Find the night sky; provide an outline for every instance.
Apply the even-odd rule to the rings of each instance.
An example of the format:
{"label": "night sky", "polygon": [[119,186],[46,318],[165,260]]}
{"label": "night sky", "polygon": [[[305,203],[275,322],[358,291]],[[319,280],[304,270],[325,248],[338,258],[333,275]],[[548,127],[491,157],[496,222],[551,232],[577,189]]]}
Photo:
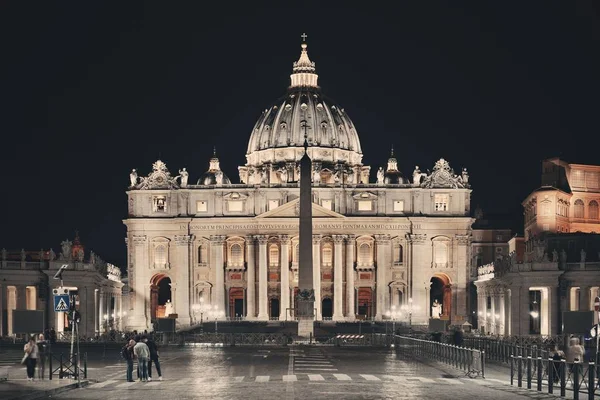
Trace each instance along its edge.
{"label": "night sky", "polygon": [[85,245],[106,260],[124,267],[126,258],[124,218],[127,212],[126,192],[132,167],[146,176],[157,157],[166,162],[172,174],[186,166],[193,184],[206,169],[215,145],[224,172],[237,184],[237,165],[244,165],[248,136],[261,112],[286,92],[293,63],[300,55],[301,34],[306,31],[309,56],[316,66],[322,92],[344,107],[358,129],[366,164],[372,167],[371,181],[378,167],[385,165],[392,143],[402,172],[409,177],[416,164],[427,170],[442,156],[457,171],[467,166],[473,188],[472,209],[479,205],[488,214],[506,213],[509,226],[522,231],[521,201],[540,184],[541,159],[559,156],[570,162],[600,164],[598,132],[600,97],[600,2],[552,1],[480,2],[356,2],[271,2],[166,2],[43,2],[1,1],[0,6],[0,111],[2,197],[0,247],[33,250],[53,248],[58,253],[62,239],[72,239],[77,228]]}

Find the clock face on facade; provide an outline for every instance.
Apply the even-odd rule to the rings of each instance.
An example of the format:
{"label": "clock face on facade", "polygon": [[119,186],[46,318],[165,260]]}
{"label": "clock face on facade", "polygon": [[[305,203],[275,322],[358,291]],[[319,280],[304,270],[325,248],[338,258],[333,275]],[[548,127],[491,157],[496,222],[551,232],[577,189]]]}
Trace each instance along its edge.
{"label": "clock face on facade", "polygon": [[160,184],[163,183],[164,179],[162,176],[158,176],[156,179],[156,182]]}

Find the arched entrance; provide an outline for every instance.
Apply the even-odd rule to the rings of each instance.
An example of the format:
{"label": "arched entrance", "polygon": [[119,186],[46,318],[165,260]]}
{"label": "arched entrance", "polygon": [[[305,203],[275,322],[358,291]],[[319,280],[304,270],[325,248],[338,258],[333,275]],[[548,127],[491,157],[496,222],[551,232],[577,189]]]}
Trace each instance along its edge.
{"label": "arched entrance", "polygon": [[429,304],[430,310],[436,300],[442,304],[442,311],[440,319],[450,320],[451,315],[452,300],[450,278],[444,274],[436,274],[430,280],[431,284]]}
{"label": "arched entrance", "polygon": [[324,319],[327,318],[332,318],[333,312],[333,308],[332,299],[330,298],[324,298],[322,301],[322,316]]}
{"label": "arched entrance", "polygon": [[167,318],[165,305],[169,299],[173,303],[171,296],[171,279],[165,274],[157,274],[151,279],[150,292],[151,319],[153,323],[158,318]]}
{"label": "arched entrance", "polygon": [[280,303],[279,298],[275,297],[274,297],[270,299],[269,306],[269,313],[270,319],[278,319],[280,314]]}

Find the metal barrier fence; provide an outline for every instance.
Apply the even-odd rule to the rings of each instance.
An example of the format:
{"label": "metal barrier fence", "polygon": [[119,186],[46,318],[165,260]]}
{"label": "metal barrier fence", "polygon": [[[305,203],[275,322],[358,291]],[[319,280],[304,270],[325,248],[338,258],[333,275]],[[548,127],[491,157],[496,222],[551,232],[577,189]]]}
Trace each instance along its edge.
{"label": "metal barrier fence", "polygon": [[339,334],[333,337],[327,339],[324,343],[341,347],[351,347],[355,346],[366,347],[370,346],[373,347],[389,347],[393,341],[393,336],[391,335],[376,333],[369,334]]}
{"label": "metal barrier fence", "polygon": [[533,358],[542,357],[544,360],[550,357],[549,351],[555,346],[563,347],[569,337],[562,335],[550,337],[532,337],[528,336],[500,337],[485,337],[469,336],[464,338],[464,346],[484,351],[488,360],[496,361],[508,364],[511,360],[511,355],[525,357],[529,356]]}
{"label": "metal barrier fence", "polygon": [[394,343],[396,351],[404,352],[417,357],[429,358],[438,361],[442,362],[464,371],[465,375],[471,378],[480,377],[485,378],[485,353],[479,350],[432,341],[403,336],[396,335]]}
{"label": "metal barrier fence", "polygon": [[[58,375],[59,379],[69,378],[78,380],[82,377],[87,380],[87,353],[83,353],[83,357],[80,357],[76,352],[71,356],[64,356],[62,353],[58,356],[51,353],[48,356],[49,376],[49,380],[52,380],[54,375]],[[58,366],[55,369],[53,360],[58,362]]]}
{"label": "metal barrier fence", "polygon": [[511,385],[515,385],[515,379],[519,388],[523,388],[523,380],[525,380],[526,388],[531,390],[534,383],[538,392],[542,392],[545,385],[548,393],[553,394],[555,385],[560,391],[560,396],[565,398],[567,390],[572,390],[574,399],[578,400],[582,394],[590,400],[600,397],[600,391],[599,382],[600,372],[598,367],[593,361],[587,364],[578,362],[572,363],[567,363],[565,359],[555,360],[551,358],[514,356],[510,356],[510,379]]}
{"label": "metal barrier fence", "polygon": [[[285,346],[292,343],[292,339],[290,335],[280,334],[252,333],[202,333],[198,334],[178,334],[170,336],[180,344],[200,344],[230,346]],[[163,344],[165,339],[163,335]],[[173,341],[166,339],[170,342]]]}

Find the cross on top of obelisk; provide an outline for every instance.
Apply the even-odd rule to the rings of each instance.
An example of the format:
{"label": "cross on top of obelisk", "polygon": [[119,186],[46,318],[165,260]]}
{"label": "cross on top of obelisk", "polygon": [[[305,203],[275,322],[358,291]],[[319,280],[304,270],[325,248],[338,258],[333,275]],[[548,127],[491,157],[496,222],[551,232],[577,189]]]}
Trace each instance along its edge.
{"label": "cross on top of obelisk", "polygon": [[303,42],[305,42],[307,37],[306,33],[303,33],[301,36],[303,40]]}

